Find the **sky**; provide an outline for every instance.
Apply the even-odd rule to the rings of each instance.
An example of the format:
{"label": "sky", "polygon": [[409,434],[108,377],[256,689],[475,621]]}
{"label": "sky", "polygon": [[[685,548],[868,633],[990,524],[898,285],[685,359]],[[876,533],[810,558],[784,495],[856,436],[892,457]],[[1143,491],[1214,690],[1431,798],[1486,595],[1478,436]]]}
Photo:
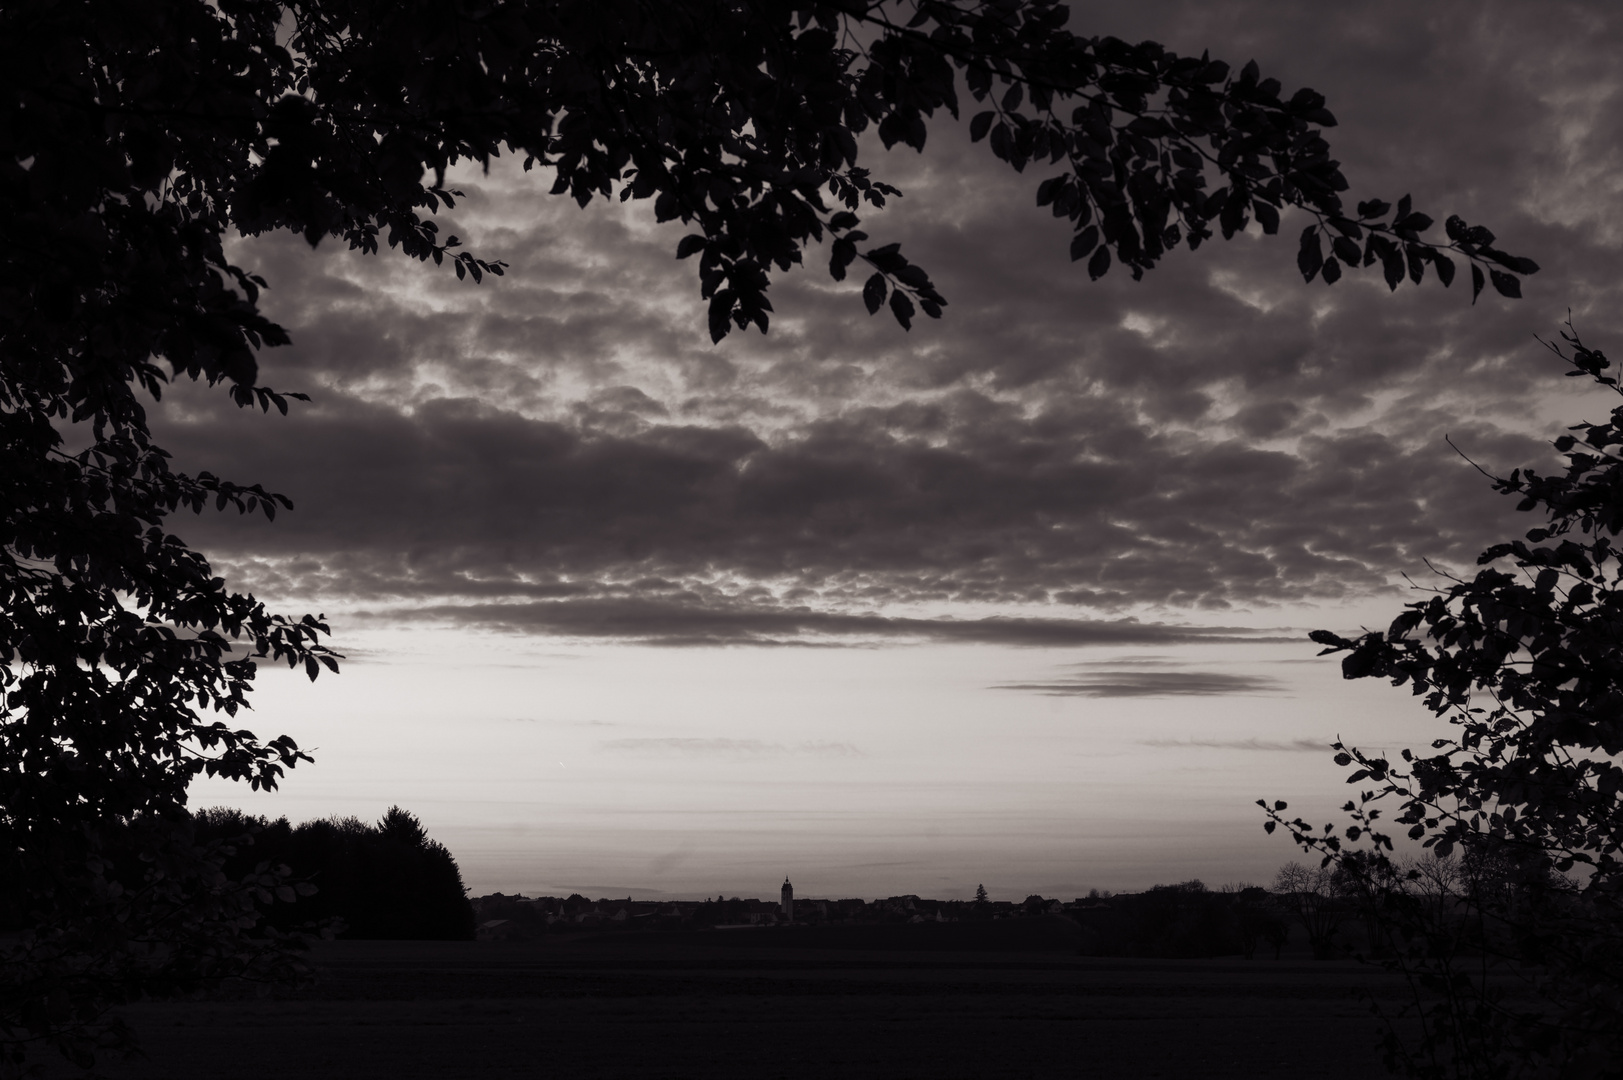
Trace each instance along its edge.
{"label": "sky", "polygon": [[271,281],[262,307],[291,331],[294,345],[261,354],[261,383],[312,397],[286,418],[234,410],[220,391],[178,384],[153,416],[179,467],[265,484],[296,502],[273,522],[213,514],[172,523],[232,583],[289,612],[327,614],[344,670],[316,681],[263,667],[250,726],[315,750],[272,795],[200,781],[193,801],[298,819],[409,808],[454,852],[473,893],[769,897],[786,875],[803,896],[1057,896],[1186,880],[1265,883],[1297,851],[1261,829],[1260,797],[1329,821],[1350,792],[1326,747],[1336,736],[1366,748],[1424,746],[1444,728],[1400,689],[1342,678],[1305,634],[1383,626],[1441,568],[1468,569],[1479,549],[1531,527],[1461,454],[1492,472],[1553,463],[1549,438],[1612,407],[1539,347],[1570,316],[1592,347],[1617,341],[1623,192],[1623,15],[1611,3],[1177,2],[1075,4],[1072,28],[1224,59],[1325,94],[1340,125],[1327,133],[1356,199],[1412,194],[1417,210],[1490,226],[1502,247],[1541,264],[1517,302],[1428,281],[1390,293],[1373,269],[1329,287],[1300,281],[1293,239],[1306,219],[1171,255],[1139,283],[1118,271],[1095,283],[1067,259],[1068,230],[1033,201],[1043,168],[1016,174],[943,114],[922,154],[864,143],[862,162],[905,193],[863,227],[925,267],[950,303],[942,321],[868,318],[854,284],[829,279],[821,250],[774,282],[772,328],[710,343],[694,265],[673,259],[681,225],[654,223],[650,203],[575,205],[505,158],[454,177],[468,197],[439,221],[508,275],[476,285],[393,254],[367,258],[283,235],[236,242],[232,256]]}

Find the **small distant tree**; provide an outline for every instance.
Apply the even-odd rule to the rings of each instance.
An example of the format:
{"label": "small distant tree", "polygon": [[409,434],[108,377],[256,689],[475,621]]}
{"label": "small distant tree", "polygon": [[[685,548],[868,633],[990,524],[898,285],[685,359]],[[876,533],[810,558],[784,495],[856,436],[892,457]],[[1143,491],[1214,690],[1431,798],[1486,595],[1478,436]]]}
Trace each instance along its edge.
{"label": "small distant tree", "polygon": [[1289,926],[1286,919],[1275,911],[1262,925],[1262,937],[1271,946],[1275,960],[1280,960],[1283,948],[1288,941]]}
{"label": "small distant tree", "polygon": [[978,906],[986,906],[989,902],[988,894],[983,884],[979,884],[976,889],[974,899],[974,903]]}
{"label": "small distant tree", "polygon": [[1466,891],[1465,878],[1458,859],[1455,855],[1439,856],[1433,851],[1425,851],[1418,857],[1406,857],[1398,861],[1407,892],[1418,900],[1420,907],[1428,921],[1440,926],[1457,907],[1458,900]]}
{"label": "small distant tree", "polygon": [[1328,866],[1310,867],[1293,860],[1281,868],[1273,884],[1274,897],[1304,929],[1315,959],[1325,960],[1335,956],[1335,941],[1345,914],[1345,908],[1337,894],[1340,890],[1336,871]]}
{"label": "small distant tree", "polygon": [[1283,914],[1265,890],[1258,886],[1243,886],[1233,889],[1233,912],[1236,931],[1245,959],[1252,959],[1259,944],[1265,941],[1274,947],[1276,960],[1285,941],[1287,928]]}

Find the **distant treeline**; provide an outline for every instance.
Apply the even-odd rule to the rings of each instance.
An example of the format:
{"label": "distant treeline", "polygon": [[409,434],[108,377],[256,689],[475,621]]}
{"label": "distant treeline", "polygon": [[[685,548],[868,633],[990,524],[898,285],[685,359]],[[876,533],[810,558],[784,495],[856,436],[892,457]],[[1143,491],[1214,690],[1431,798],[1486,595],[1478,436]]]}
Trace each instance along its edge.
{"label": "distant treeline", "polygon": [[[1078,953],[1100,956],[1189,958],[1255,954],[1259,949],[1279,955],[1297,918],[1298,899],[1256,887],[1210,890],[1197,880],[1126,894],[1095,893],[1069,901],[1032,896],[1022,902],[934,900],[908,895],[871,901],[796,899],[793,922],[798,927],[823,927],[994,922],[1001,920],[1060,920],[1074,928],[1060,939],[1073,941]],[[638,901],[630,898],[592,900],[582,896],[528,898],[497,893],[475,899],[482,937],[524,939],[550,934],[624,930],[695,931],[738,926],[784,926],[785,920],[777,901],[738,898],[697,901]]]}
{"label": "distant treeline", "polygon": [[275,902],[263,909],[267,924],[282,930],[323,927],[344,938],[468,940],[474,938],[474,912],[454,857],[444,846],[428,837],[415,815],[393,806],[375,826],[354,817],[320,819],[292,826],[285,817],[272,820],[225,808],[208,809],[194,815],[198,843],[214,841],[227,845],[226,875],[238,880],[261,864],[285,865],[292,870],[292,880],[314,886],[315,891],[290,902]]}
{"label": "distant treeline", "polygon": [[1074,907],[1067,913],[1083,927],[1085,937],[1079,951],[1087,955],[1176,958],[1198,958],[1241,954],[1250,959],[1261,947],[1278,956],[1289,935],[1291,910],[1287,898],[1277,898],[1258,886],[1226,891],[1209,891],[1199,880],[1170,885],[1158,885],[1143,893],[1121,895]]}

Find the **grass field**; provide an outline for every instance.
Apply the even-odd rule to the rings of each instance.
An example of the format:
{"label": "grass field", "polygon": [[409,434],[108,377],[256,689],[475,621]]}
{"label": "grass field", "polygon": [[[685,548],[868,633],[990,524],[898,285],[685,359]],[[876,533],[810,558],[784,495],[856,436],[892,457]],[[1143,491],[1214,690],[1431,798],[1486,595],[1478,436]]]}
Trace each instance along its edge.
{"label": "grass field", "polygon": [[680,935],[550,938],[537,942],[330,942],[315,947],[320,983],[301,994],[131,1006],[123,1011],[144,1039],[146,1058],[104,1063],[106,1076],[131,1080],[477,1077],[660,1078],[1134,1078],[1366,1078],[1382,1074],[1364,992],[1396,996],[1399,989],[1380,973],[1351,962],[1316,963],[1295,952],[1282,959],[1168,961],[1080,958],[1055,928],[989,938],[924,927],[856,928],[854,934],[800,934],[794,929]]}

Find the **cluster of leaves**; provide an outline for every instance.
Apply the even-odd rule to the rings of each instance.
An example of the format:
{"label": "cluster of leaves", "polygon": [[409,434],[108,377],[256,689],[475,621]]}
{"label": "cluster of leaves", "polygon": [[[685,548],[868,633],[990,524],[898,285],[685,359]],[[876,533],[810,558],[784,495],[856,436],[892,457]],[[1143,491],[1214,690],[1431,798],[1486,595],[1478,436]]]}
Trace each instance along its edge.
{"label": "cluster of leaves", "polygon": [[316,671],[337,666],[319,617],[281,617],[227,584],[164,526],[171,513],[211,507],[272,516],[292,503],[259,486],[176,472],[150,436],[140,394],[158,395],[173,375],[227,382],[238,405],[286,411],[289,397],[255,385],[254,349],[288,339],[254,307],[262,281],[229,264],[220,245],[231,169],[247,166],[274,74],[279,10],[271,5],[8,3],[0,12],[0,201],[7,243],[0,261],[0,742],[0,879],[13,926],[28,933],[0,951],[0,1068],[19,1064],[24,1046],[45,1041],[83,1062],[108,1031],[96,1028],[109,1003],[245,974],[286,975],[298,966],[285,941],[243,939],[271,870],[223,876],[218,852],[197,844],[185,815],[187,784],[204,773],[273,788],[285,769],[307,757],[289,737],[262,740],[230,721],[246,706],[258,656]]}
{"label": "cluster of leaves", "polygon": [[[1376,677],[1409,687],[1428,709],[1459,729],[1421,755],[1406,749],[1397,763],[1336,743],[1338,765],[1355,766],[1348,783],[1376,785],[1345,806],[1353,821],[1340,836],[1333,822],[1318,831],[1301,819],[1285,822],[1282,802],[1268,809],[1268,830],[1285,823],[1296,841],[1358,877],[1381,903],[1399,951],[1386,962],[1415,976],[1428,1038],[1420,1050],[1396,1055],[1421,1076],[1603,1075],[1623,1058],[1623,629],[1623,558],[1614,539],[1623,526],[1623,409],[1620,404],[1606,422],[1580,424],[1554,442],[1568,466],[1555,475],[1522,468],[1494,481],[1497,491],[1519,498],[1518,509],[1547,515],[1524,539],[1492,546],[1479,557],[1482,570],[1406,607],[1388,629],[1353,638],[1318,630],[1312,637],[1342,658],[1346,678]],[[1392,859],[1394,826],[1439,857],[1457,853],[1481,871],[1443,914],[1414,900],[1415,871],[1398,872]],[[1578,375],[1618,393],[1605,355],[1567,331],[1549,347]],[[1508,992],[1526,983],[1531,998]]]}
{"label": "cluster of leaves", "polygon": [[291,986],[307,981],[313,973],[301,954],[305,941],[261,924],[265,909],[314,891],[311,886],[292,881],[287,868],[262,859],[225,873],[230,845],[199,836],[188,818],[150,814],[55,832],[43,852],[37,843],[0,852],[0,932],[28,931],[0,957],[0,1076],[36,1075],[26,1060],[31,1046],[53,1046],[76,1065],[90,1069],[98,1051],[130,1048],[133,1034],[122,1021],[106,1022],[108,1004],[215,989],[228,979]]}
{"label": "cluster of leaves", "polygon": [[1474,302],[1487,272],[1499,293],[1520,296],[1519,276],[1537,272],[1534,261],[1495,250],[1491,231],[1450,217],[1444,242],[1424,239],[1434,219],[1413,209],[1408,195],[1394,205],[1378,199],[1359,202],[1355,218],[1347,213],[1340,194],[1349,187],[1320,130],[1336,123],[1321,94],[1304,87],[1285,99],[1280,82],[1263,76],[1254,60],[1235,73],[1224,61],[1175,55],[1153,41],[1134,45],[1112,38],[1082,38],[1068,31],[1069,9],[1053,0],[968,5],[950,0],[915,0],[905,26],[877,6],[853,18],[882,27],[887,35],[867,52],[869,66],[852,74],[860,96],[896,102],[890,111],[874,111],[882,141],[924,147],[923,115],[940,106],[957,115],[953,66],[963,71],[966,87],[976,101],[992,106],[971,117],[970,135],[1016,169],[1064,161],[1067,170],[1040,182],[1036,202],[1072,224],[1071,259],[1087,259],[1089,276],[1097,280],[1119,261],[1137,278],[1182,241],[1193,251],[1220,230],[1226,240],[1255,221],[1268,235],[1278,232],[1282,211],[1293,206],[1315,219],[1303,232],[1297,262],[1305,280],[1334,284],[1346,269],[1379,264],[1394,291],[1406,273],[1417,285],[1428,262],[1446,287],[1456,268],[1444,251],[1455,251],[1472,265]]}

